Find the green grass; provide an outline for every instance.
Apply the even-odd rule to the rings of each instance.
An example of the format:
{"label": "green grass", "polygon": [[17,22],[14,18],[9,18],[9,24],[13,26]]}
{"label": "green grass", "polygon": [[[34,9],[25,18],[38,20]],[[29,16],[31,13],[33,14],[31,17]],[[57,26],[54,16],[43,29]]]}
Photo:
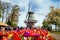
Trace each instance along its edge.
{"label": "green grass", "polygon": [[49,33],[53,33],[60,34],[60,32],[52,31]]}

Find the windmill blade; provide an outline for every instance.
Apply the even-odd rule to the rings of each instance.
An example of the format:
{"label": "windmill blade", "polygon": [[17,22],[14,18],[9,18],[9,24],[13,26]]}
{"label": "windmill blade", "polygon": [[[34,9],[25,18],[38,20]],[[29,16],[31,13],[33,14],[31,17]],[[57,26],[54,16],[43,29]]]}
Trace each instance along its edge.
{"label": "windmill blade", "polygon": [[30,3],[29,6],[28,11],[29,13],[30,7]]}
{"label": "windmill blade", "polygon": [[27,14],[25,19],[25,21],[28,16],[28,13],[30,9],[30,4],[29,2],[29,6]]}

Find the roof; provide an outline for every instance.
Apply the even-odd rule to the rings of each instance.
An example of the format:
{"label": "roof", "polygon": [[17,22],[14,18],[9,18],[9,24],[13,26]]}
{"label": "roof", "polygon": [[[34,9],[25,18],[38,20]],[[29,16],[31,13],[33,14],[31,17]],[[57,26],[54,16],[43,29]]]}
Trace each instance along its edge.
{"label": "roof", "polygon": [[0,26],[8,26],[6,23],[2,22],[0,22]]}

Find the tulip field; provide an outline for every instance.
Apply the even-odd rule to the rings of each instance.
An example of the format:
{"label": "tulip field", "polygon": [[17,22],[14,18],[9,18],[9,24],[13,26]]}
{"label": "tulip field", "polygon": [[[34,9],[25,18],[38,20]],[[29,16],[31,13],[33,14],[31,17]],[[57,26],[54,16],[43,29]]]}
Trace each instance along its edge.
{"label": "tulip field", "polygon": [[47,30],[41,29],[35,29],[25,28],[27,29],[17,30],[13,30],[4,32],[0,31],[0,36],[3,36],[1,37],[0,38],[0,40],[54,40],[51,36],[49,32]]}

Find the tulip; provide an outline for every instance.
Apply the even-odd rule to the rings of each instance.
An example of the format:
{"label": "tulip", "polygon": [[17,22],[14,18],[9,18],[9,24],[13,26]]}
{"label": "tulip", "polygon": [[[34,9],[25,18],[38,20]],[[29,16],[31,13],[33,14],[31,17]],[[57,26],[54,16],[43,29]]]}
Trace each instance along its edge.
{"label": "tulip", "polygon": [[8,36],[10,39],[13,35],[14,34],[9,34]]}
{"label": "tulip", "polygon": [[[8,38],[7,39],[12,37],[13,40],[42,40],[46,40],[46,37],[50,39],[48,40],[53,40],[53,39],[48,31],[39,29],[34,28],[36,29],[25,28],[27,29],[18,30],[20,31],[14,30],[13,30],[9,32],[3,33],[5,32],[0,32],[0,35],[4,35],[4,36],[8,35]],[[19,36],[20,36],[20,37],[19,38]],[[5,36],[5,38],[6,38],[6,37]],[[2,39],[3,39],[3,38],[2,37]],[[22,39],[20,39],[20,38],[21,38]]]}
{"label": "tulip", "polygon": [[32,38],[34,35],[33,31],[30,35]]}
{"label": "tulip", "polygon": [[17,35],[13,35],[13,40],[21,40],[19,36]]}
{"label": "tulip", "polygon": [[6,37],[4,37],[0,40],[8,40],[8,38]]}
{"label": "tulip", "polygon": [[24,37],[24,40],[27,40],[27,37]]}
{"label": "tulip", "polygon": [[50,35],[48,40],[54,40]]}
{"label": "tulip", "polygon": [[20,30],[18,33],[18,34],[23,35],[24,34],[24,30]]}
{"label": "tulip", "polygon": [[44,40],[42,38],[38,38],[37,40]]}
{"label": "tulip", "polygon": [[30,36],[29,35],[29,32],[25,32],[24,35],[26,37]]}
{"label": "tulip", "polygon": [[42,40],[46,40],[46,39],[45,35],[42,39]]}
{"label": "tulip", "polygon": [[36,32],[38,30],[35,29],[32,31]]}
{"label": "tulip", "polygon": [[38,39],[39,35],[40,34],[35,34],[35,38],[36,36]]}

